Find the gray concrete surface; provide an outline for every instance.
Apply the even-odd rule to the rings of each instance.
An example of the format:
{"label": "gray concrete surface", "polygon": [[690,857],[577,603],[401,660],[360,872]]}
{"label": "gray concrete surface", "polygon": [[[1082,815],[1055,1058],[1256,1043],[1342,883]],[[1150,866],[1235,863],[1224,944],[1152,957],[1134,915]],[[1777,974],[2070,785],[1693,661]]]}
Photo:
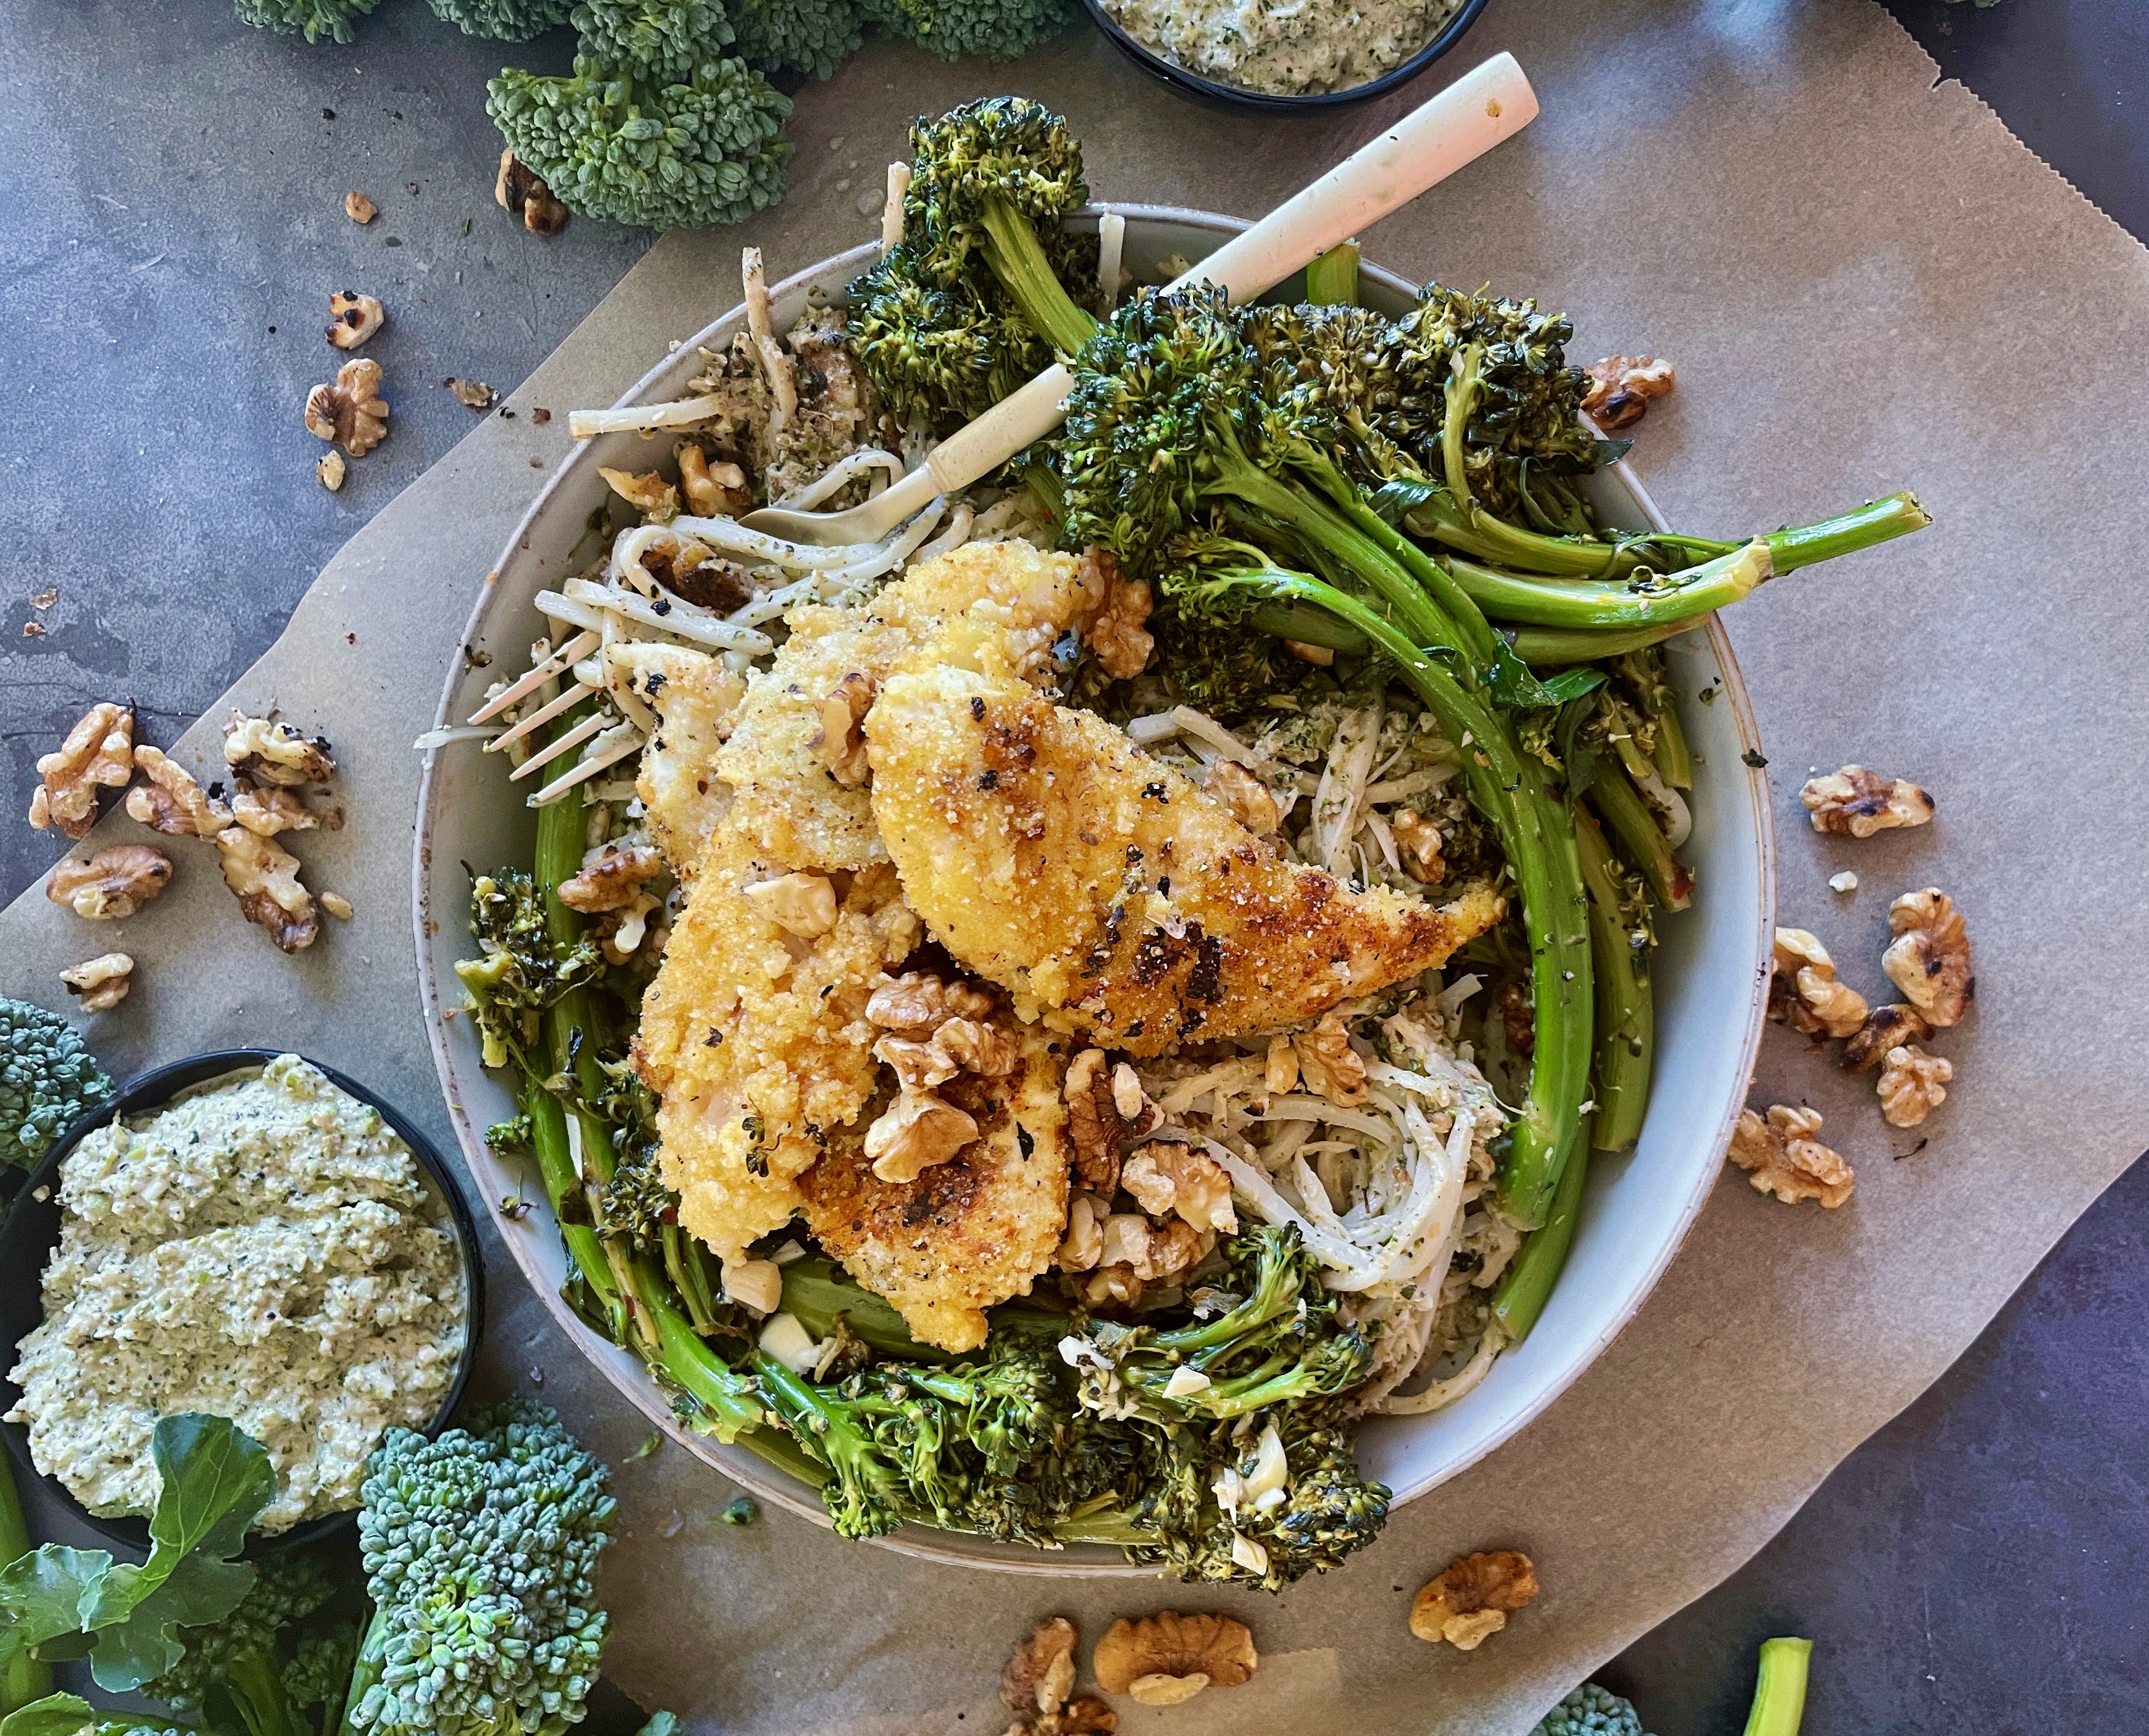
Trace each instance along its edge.
{"label": "gray concrete surface", "polygon": [[[151,740],[173,734],[271,641],[317,569],[353,530],[466,432],[472,416],[440,383],[450,375],[514,385],[640,256],[647,234],[579,221],[549,241],[526,235],[490,199],[497,141],[483,114],[482,80],[511,53],[525,64],[565,67],[566,37],[507,52],[440,27],[418,0],[385,0],[351,48],[308,48],[238,26],[224,0],[8,0],[0,13],[0,803],[21,812],[37,754],[93,698],[133,697]],[[1605,1678],[1634,1697],[1658,1736],[1699,1736],[1739,1728],[1754,1643],[1769,1633],[1803,1632],[1819,1640],[1813,1731],[1880,1736],[1973,1726],[1996,1736],[2149,1729],[2149,1608],[2134,1567],[2149,1553],[2149,1495],[2139,1455],[2149,1343],[2149,1170],[2139,1167],[2083,1220],[1969,1357],[1845,1466],[1750,1567],[1635,1646]],[[2077,0],[2011,0],[1995,10],[1896,0],[1897,14],[2070,178],[2141,233],[2149,144],[2149,40],[2140,11]],[[299,405],[336,359],[320,339],[329,291],[347,286],[381,296],[391,324],[368,350],[386,370],[395,432],[334,496],[318,487]],[[0,816],[0,897],[41,874],[58,844]],[[340,209],[350,187],[375,198],[382,214],[360,229]]]}

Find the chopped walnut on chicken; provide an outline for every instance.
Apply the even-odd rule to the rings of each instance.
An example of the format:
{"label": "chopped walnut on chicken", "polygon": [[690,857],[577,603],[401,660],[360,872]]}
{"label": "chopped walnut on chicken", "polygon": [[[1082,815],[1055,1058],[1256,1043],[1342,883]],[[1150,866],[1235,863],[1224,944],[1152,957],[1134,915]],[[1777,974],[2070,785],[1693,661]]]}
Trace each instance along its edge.
{"label": "chopped walnut on chicken", "polygon": [[1228,1173],[1211,1157],[1189,1144],[1154,1139],[1136,1148],[1123,1162],[1119,1182],[1150,1217],[1161,1220],[1175,1214],[1195,1230],[1234,1234],[1238,1226],[1231,1200],[1231,1185]]}
{"label": "chopped walnut on chicken", "polygon": [[210,798],[191,774],[154,747],[146,745],[135,749],[135,765],[149,780],[128,790],[125,801],[126,813],[138,823],[164,834],[208,839],[233,823],[234,815],[229,804]]}
{"label": "chopped walnut on chicken", "polygon": [[352,457],[361,456],[379,445],[385,437],[390,408],[379,395],[383,376],[379,363],[362,357],[343,364],[334,382],[314,386],[304,402],[304,420],[307,430],[322,440],[340,446]]}
{"label": "chopped walnut on chicken", "polygon": [[1816,831],[1864,839],[1884,829],[1923,825],[1932,818],[1936,808],[1933,799],[1923,788],[1905,780],[1889,778],[1853,763],[1828,775],[1809,780],[1799,794]]}
{"label": "chopped walnut on chicken", "polygon": [[854,788],[865,783],[868,775],[868,749],[863,727],[864,718],[872,707],[878,691],[874,681],[858,671],[844,674],[818,706],[819,728],[807,745],[840,784]]}
{"label": "chopped walnut on chicken", "polygon": [[299,861],[269,838],[235,824],[214,836],[224,879],[249,921],[262,927],[279,949],[292,954],[310,945],[320,933],[319,915],[313,898],[299,880]]}
{"label": "chopped walnut on chicken", "polygon": [[[1165,1282],[1178,1276],[1207,1255],[1215,1244],[1214,1232],[1200,1230],[1177,1217],[1160,1225],[1140,1212],[1114,1212],[1103,1220],[1098,1269],[1089,1281],[1086,1293],[1092,1304],[1130,1301],[1141,1286]],[[1120,1293],[1130,1281],[1134,1289]]]}
{"label": "chopped walnut on chicken", "polygon": [[1220,758],[1208,768],[1204,788],[1220,801],[1235,820],[1256,836],[1266,836],[1276,831],[1281,818],[1275,796],[1266,786],[1236,762]]}
{"label": "chopped walnut on chicken", "polygon": [[255,783],[292,788],[329,780],[337,770],[328,741],[320,737],[307,738],[287,724],[265,717],[249,717],[234,710],[224,729],[224,758],[234,773]]}
{"label": "chopped walnut on chicken", "polygon": [[630,845],[624,848],[602,845],[585,861],[579,873],[560,884],[558,898],[570,908],[589,915],[622,909],[633,903],[642,893],[644,883],[664,872],[662,861],[652,846]]}
{"label": "chopped walnut on chicken", "polygon": [[1789,1204],[1817,1198],[1828,1209],[1838,1207],[1852,1195],[1855,1179],[1851,1168],[1839,1154],[1817,1141],[1823,1119],[1817,1111],[1779,1104],[1769,1108],[1765,1120],[1749,1110],[1741,1110],[1727,1155],[1729,1161],[1749,1172],[1753,1187]]}
{"label": "chopped walnut on chicken", "polygon": [[1080,1635],[1074,1623],[1063,1616],[1042,1621],[1018,1648],[1003,1671],[1000,1682],[1001,1700],[1017,1715],[1006,1736],[1114,1736],[1117,1716],[1107,1704],[1090,1695],[1069,1698],[1077,1676],[1073,1655]]}
{"label": "chopped walnut on chicken", "polygon": [[1837,979],[1832,959],[1821,942],[1808,931],[1779,927],[1775,931],[1768,1016],[1808,1034],[1846,1039],[1857,1032],[1867,1016],[1868,1004],[1862,996]]}
{"label": "chopped walnut on chicken", "polygon": [[40,757],[35,764],[41,780],[33,796],[28,815],[30,825],[41,830],[56,827],[71,840],[83,838],[95,823],[101,789],[123,787],[130,778],[136,762],[133,741],[134,718],[132,707],[100,702],[78,719],[57,751]]}
{"label": "chopped walnut on chicken", "polygon": [[82,1011],[94,1013],[110,1009],[123,1000],[131,989],[134,960],[125,953],[113,952],[97,957],[60,973],[62,981],[69,994],[77,997]]}
{"label": "chopped walnut on chicken", "polygon": [[1508,1615],[1533,1601],[1540,1588],[1532,1561],[1519,1551],[1501,1550],[1479,1552],[1458,1558],[1416,1593],[1408,1618],[1411,1633],[1432,1643],[1444,1641],[1464,1651],[1474,1651],[1487,1637],[1505,1628]]}
{"label": "chopped walnut on chicken", "polygon": [[174,872],[171,862],[161,851],[148,845],[124,845],[98,851],[86,861],[64,860],[55,867],[47,882],[47,897],[88,920],[118,920],[132,916],[143,905],[160,894]]}
{"label": "chopped walnut on chicken", "polygon": [[1103,1248],[1103,1225],[1110,1213],[1109,1201],[1095,1194],[1077,1190],[1070,1195],[1068,1218],[1064,1236],[1052,1262],[1061,1271],[1074,1273],[1093,1271],[1101,1261]]}
{"label": "chopped walnut on chicken", "polygon": [[1104,672],[1115,680],[1130,679],[1142,672],[1154,648],[1154,637],[1145,626],[1154,608],[1153,595],[1146,581],[1126,578],[1114,555],[1099,547],[1085,549],[1078,579],[1085,591],[1098,598],[1082,630],[1082,637]]}
{"label": "chopped walnut on chicken", "polygon": [[1353,1106],[1364,1102],[1367,1095],[1366,1063],[1351,1046],[1347,1028],[1340,1012],[1331,1009],[1311,1030],[1301,1034],[1293,1039],[1301,1071],[1307,1086],[1337,1106]]}
{"label": "chopped walnut on chicken", "polygon": [[928,1090],[906,1090],[867,1128],[863,1148],[876,1176],[886,1182],[902,1184],[915,1180],[926,1170],[949,1160],[978,1136],[978,1124],[968,1113]]}
{"label": "chopped walnut on chicken", "polygon": [[344,290],[332,292],[329,299],[330,321],[324,334],[329,344],[345,351],[357,350],[379,331],[385,320],[382,304],[375,297],[358,292]]}
{"label": "chopped walnut on chicken", "polygon": [[1960,1024],[1974,997],[1975,985],[1965,921],[1950,898],[1935,887],[1900,895],[1890,906],[1888,919],[1896,938],[1883,954],[1883,969],[1907,1000],[1930,1024],[1943,1029]]}
{"label": "chopped walnut on chicken", "polygon": [[1892,1126],[1905,1127],[1918,1126],[1947,1096],[1945,1086],[1955,1075],[1950,1061],[1928,1054],[1913,1044],[1895,1046],[1888,1051],[1876,1085],[1884,1117]]}
{"label": "chopped walnut on chicken", "polygon": [[826,876],[796,872],[746,885],[741,894],[753,909],[790,933],[803,938],[813,938],[833,930],[838,919],[838,902],[833,882]]}
{"label": "chopped walnut on chicken", "polygon": [[984,1019],[994,1012],[996,1004],[991,994],[963,981],[950,982],[929,973],[910,972],[882,983],[870,994],[866,1008],[867,1020],[882,1029],[913,1034],[920,1029],[936,1029],[950,1018]]}
{"label": "chopped walnut on chicken", "polygon": [[1388,823],[1404,871],[1413,878],[1427,885],[1438,884],[1447,874],[1442,856],[1443,838],[1438,825],[1412,810],[1399,807],[1388,815]]}
{"label": "chopped walnut on chicken", "polygon": [[1847,1072],[1863,1073],[1882,1062],[1890,1050],[1900,1045],[1930,1039],[1934,1029],[1914,1007],[1897,1003],[1873,1009],[1859,1030],[1848,1039],[1839,1058],[1839,1064]]}
{"label": "chopped walnut on chicken", "polygon": [[612,491],[654,522],[665,522],[678,516],[680,504],[678,490],[657,471],[631,472],[623,470],[600,466],[598,473]]}
{"label": "chopped walnut on chicken", "polygon": [[1232,1688],[1249,1681],[1260,1658],[1249,1628],[1235,1618],[1211,1613],[1185,1613],[1166,1611],[1136,1620],[1120,1619],[1099,1639],[1091,1663],[1100,1684],[1109,1693],[1126,1693],[1141,1705],[1179,1704],[1208,1687]]}
{"label": "chopped walnut on chicken", "polygon": [[1122,1157],[1126,1151],[1155,1132],[1163,1124],[1162,1112],[1147,1098],[1132,1067],[1122,1062],[1114,1069],[1103,1050],[1091,1049],[1078,1054],[1069,1064],[1063,1084],[1063,1095],[1069,1110],[1069,1133],[1074,1148],[1074,1170],[1085,1185],[1107,1197],[1118,1184]]}
{"label": "chopped walnut on chicken", "polygon": [[1675,369],[1670,361],[1644,355],[1618,355],[1603,358],[1587,370],[1592,382],[1580,408],[1606,430],[1618,430],[1638,422],[1645,413],[1648,400],[1670,393],[1675,387]]}

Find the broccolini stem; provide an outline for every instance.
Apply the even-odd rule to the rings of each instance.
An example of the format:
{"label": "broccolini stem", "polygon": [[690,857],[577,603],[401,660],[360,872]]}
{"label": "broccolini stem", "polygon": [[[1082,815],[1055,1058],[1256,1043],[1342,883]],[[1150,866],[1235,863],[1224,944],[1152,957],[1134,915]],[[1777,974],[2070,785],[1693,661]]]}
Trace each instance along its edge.
{"label": "broccolini stem", "polygon": [[1705,617],[1658,623],[1646,626],[1607,631],[1521,627],[1508,636],[1516,655],[1527,663],[1543,666],[1560,666],[1595,662],[1654,646],[1688,631],[1704,626]]}
{"label": "broccolini stem", "polygon": [[827,1260],[812,1257],[791,1262],[783,1268],[781,1307],[795,1316],[815,1339],[825,1338],[833,1333],[838,1316],[843,1316],[850,1331],[878,1353],[910,1361],[939,1361],[949,1360],[948,1353],[913,1340],[901,1315],[883,1299],[843,1279]]}
{"label": "broccolini stem", "polygon": [[1694,762],[1675,703],[1666,702],[1655,715],[1656,733],[1653,756],[1658,775],[1668,786],[1679,789],[1691,788],[1694,779]]}
{"label": "broccolini stem", "polygon": [[1654,943],[1646,930],[1633,926],[1628,901],[1623,899],[1619,869],[1594,819],[1585,809],[1577,809],[1574,819],[1583,878],[1589,897],[1596,999],[1597,1062],[1593,1094],[1596,1103],[1594,1143],[1600,1150],[1625,1150],[1635,1144],[1646,1110],[1653,1064],[1653,1009],[1648,964]]}
{"label": "broccolini stem", "polygon": [[1756,1692],[1744,1736],[1798,1736],[1802,1723],[1813,1643],[1803,1638],[1783,1637],[1766,1639],[1761,1643]]}
{"label": "broccolini stem", "polygon": [[1345,241],[1317,257],[1306,269],[1306,301],[1314,304],[1349,305],[1357,304],[1361,257],[1360,246],[1354,241]]}
{"label": "broccolini stem", "polygon": [[1766,544],[1757,541],[1694,567],[1662,578],[1648,589],[1636,589],[1631,582],[1534,578],[1452,557],[1449,564],[1458,585],[1494,620],[1538,626],[1605,632],[1686,621],[1742,600],[1771,575]]}
{"label": "broccolini stem", "polygon": [[[1904,490],[1812,525],[1780,529],[1760,537],[1769,547],[1774,572],[1780,575],[1928,527],[1932,521],[1914,494]],[[1694,537],[1666,536],[1648,540],[1707,555],[1722,555],[1739,546],[1734,542]]]}
{"label": "broccolini stem", "polygon": [[699,1406],[719,1441],[729,1442],[769,1422],[754,1380],[725,1364],[703,1341],[689,1320],[662,1298],[652,1296],[644,1305],[652,1322],[658,1353],[654,1361]]}
{"label": "broccolini stem", "polygon": [[1568,1251],[1585,1185],[1590,1147],[1595,1142],[1586,1130],[1563,1170],[1544,1223],[1529,1234],[1496,1291],[1492,1312],[1507,1345],[1519,1344],[1532,1329],[1556,1284]]}
{"label": "broccolini stem", "polygon": [[1364,637],[1324,610],[1299,604],[1263,604],[1254,611],[1250,619],[1258,630],[1284,639],[1355,656],[1363,656],[1369,647]]}
{"label": "broccolini stem", "polygon": [[1588,800],[1638,867],[1656,901],[1667,910],[1678,911],[1689,908],[1694,882],[1691,872],[1678,860],[1653,813],[1616,756],[1600,759],[1588,792]]}
{"label": "broccolini stem", "polygon": [[706,1336],[716,1331],[715,1298],[698,1251],[688,1233],[675,1222],[666,1222],[662,1230],[662,1259],[666,1273],[686,1307],[696,1333]]}
{"label": "broccolini stem", "polygon": [[987,263],[1032,327],[1064,355],[1074,356],[1098,330],[1097,320],[1074,304],[1057,277],[1029,221],[1004,199],[989,196],[983,203],[982,220],[989,242],[984,251]]}
{"label": "broccolini stem", "polygon": [[1481,345],[1467,345],[1452,356],[1450,377],[1444,386],[1444,410],[1441,447],[1443,474],[1452,504],[1467,523],[1479,516],[1468,482],[1464,442],[1468,420],[1475,409],[1479,391],[1482,353]]}
{"label": "broccolini stem", "polygon": [[291,1718],[279,1668],[273,1658],[251,1653],[234,1659],[226,1671],[225,1688],[239,1711],[250,1736],[299,1736]]}
{"label": "broccolini stem", "polygon": [[1460,551],[1520,570],[1553,576],[1618,579],[1642,562],[1639,556],[1620,544],[1552,536],[1518,529],[1473,504],[1466,513],[1443,489],[1405,515],[1405,524],[1415,533]]}
{"label": "broccolini stem", "polygon": [[361,1736],[352,1722],[369,1692],[380,1681],[388,1637],[385,1609],[376,1605],[358,1649],[351,1681],[345,1694],[340,1728],[340,1736]]}
{"label": "broccolini stem", "polygon": [[[0,1715],[13,1712],[53,1692],[53,1667],[32,1657],[26,1651],[17,1653],[0,1676]],[[11,1466],[0,1462],[0,1567],[30,1554],[33,1545]]]}

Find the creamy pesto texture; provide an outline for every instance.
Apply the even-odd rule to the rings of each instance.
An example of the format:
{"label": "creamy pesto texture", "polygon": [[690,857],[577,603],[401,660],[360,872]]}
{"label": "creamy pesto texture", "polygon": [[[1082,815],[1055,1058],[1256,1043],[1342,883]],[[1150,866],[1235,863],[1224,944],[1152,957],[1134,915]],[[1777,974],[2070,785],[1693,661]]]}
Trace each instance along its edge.
{"label": "creamy pesto texture", "polygon": [[259,1521],[264,1532],[358,1505],[362,1464],[389,1426],[423,1427],[445,1397],[466,1341],[461,1255],[451,1226],[407,1145],[377,1114],[297,1056],[282,1056],[263,1069],[91,1134],[61,1166],[62,1235],[43,1279],[44,1323],[23,1339],[13,1377],[25,1395],[8,1418],[27,1425],[33,1460],[98,1515],[148,1512],[157,1490],[149,1440],[159,1416],[194,1411],[226,1416],[263,1443],[277,1472],[279,1493]]}
{"label": "creamy pesto texture", "polygon": [[1175,64],[1220,83],[1269,94],[1304,94],[1345,89],[1363,84],[1392,69],[1427,43],[1458,8],[1462,0],[1105,0],[1105,11],[1130,35]]}

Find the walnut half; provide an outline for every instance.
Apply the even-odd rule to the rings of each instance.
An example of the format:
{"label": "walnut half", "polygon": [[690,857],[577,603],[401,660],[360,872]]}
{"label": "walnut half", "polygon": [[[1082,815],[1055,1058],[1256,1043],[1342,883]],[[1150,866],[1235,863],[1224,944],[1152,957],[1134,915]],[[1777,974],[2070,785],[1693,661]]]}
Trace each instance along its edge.
{"label": "walnut half", "polygon": [[1095,598],[1095,611],[1083,627],[1082,637],[1105,673],[1116,680],[1130,679],[1145,668],[1155,640],[1145,624],[1154,609],[1153,595],[1146,581],[1126,578],[1113,554],[1094,546],[1085,549],[1077,580],[1085,593]]}
{"label": "walnut half", "polygon": [[42,780],[33,796],[28,816],[31,826],[41,830],[56,827],[71,840],[83,838],[95,823],[101,789],[123,787],[132,776],[135,761],[133,738],[134,719],[132,707],[108,702],[96,704],[77,722],[57,751],[40,757],[35,765]]}
{"label": "walnut half", "polygon": [[1838,980],[1832,959],[1821,942],[1808,931],[1779,927],[1775,931],[1773,954],[1774,974],[1769,993],[1769,1017],[1809,1034],[1845,1039],[1857,1032],[1867,1017],[1868,1004],[1855,990]]}
{"label": "walnut half", "polygon": [[69,994],[77,997],[82,1011],[93,1013],[110,1009],[124,999],[130,989],[134,961],[125,953],[113,952],[95,958],[60,973],[62,981]]}
{"label": "walnut half", "polygon": [[1432,1643],[1444,1641],[1464,1651],[1473,1651],[1487,1636],[1505,1628],[1508,1614],[1527,1605],[1541,1589],[1532,1561],[1518,1551],[1481,1552],[1457,1558],[1415,1595],[1408,1619],[1412,1633]]}
{"label": "walnut half", "polygon": [[1126,1158],[1121,1167],[1120,1185],[1151,1217],[1161,1220],[1174,1213],[1193,1229],[1235,1234],[1238,1226],[1231,1200],[1231,1185],[1228,1173],[1212,1157],[1189,1145],[1157,1139],[1143,1144]]}
{"label": "walnut half", "polygon": [[1245,1684],[1258,1666],[1259,1658],[1250,1629],[1235,1618],[1210,1613],[1182,1613],[1167,1611],[1135,1620],[1120,1619],[1099,1640],[1091,1662],[1100,1685],[1108,1693],[1126,1693],[1140,1704],[1158,1705],[1178,1704],[1210,1685],[1227,1688]]}
{"label": "walnut half", "polygon": [[1080,1634],[1068,1618],[1055,1616],[1041,1622],[1017,1648],[1001,1673],[1001,1700],[1018,1715],[1007,1736],[1111,1736],[1116,1728],[1116,1715],[1108,1705],[1090,1695],[1069,1698],[1076,1676],[1073,1655]]}
{"label": "walnut half", "polygon": [[1831,774],[1810,779],[1799,792],[1816,831],[1864,838],[1880,830],[1922,825],[1932,819],[1936,804],[1924,789],[1905,780],[1890,778],[1852,763]]}
{"label": "walnut half", "polygon": [[352,457],[360,456],[379,445],[385,437],[390,409],[379,394],[383,375],[379,363],[361,357],[343,364],[334,382],[315,385],[308,395],[304,410],[304,426],[319,438],[340,446]]}
{"label": "walnut half", "polygon": [[1727,1154],[1728,1160],[1749,1172],[1752,1186],[1788,1204],[1817,1198],[1828,1209],[1838,1207],[1850,1196],[1855,1179],[1850,1165],[1839,1154],[1817,1141],[1823,1119],[1817,1111],[1779,1104],[1770,1107],[1765,1120],[1750,1110],[1741,1110]]}
{"label": "walnut half", "polygon": [[1347,1027],[1340,1012],[1331,1009],[1309,1031],[1300,1034],[1293,1041],[1300,1069],[1307,1086],[1337,1106],[1352,1106],[1365,1102],[1368,1094],[1366,1063],[1351,1046]]}
{"label": "walnut half", "polygon": [[1935,887],[1901,895],[1890,906],[1889,920],[1896,938],[1883,955],[1883,969],[1914,1008],[1930,1025],[1946,1029],[1960,1022],[1974,997],[1975,985],[1965,921],[1950,898]]}
{"label": "walnut half", "polygon": [[319,916],[312,896],[297,878],[301,863],[270,839],[236,824],[216,834],[213,841],[219,850],[224,882],[238,899],[248,920],[263,928],[279,950],[292,954],[310,945],[319,934]]}
{"label": "walnut half", "polygon": [[1114,1068],[1104,1051],[1093,1049],[1079,1053],[1069,1064],[1063,1084],[1063,1097],[1069,1110],[1069,1132],[1074,1146],[1075,1171],[1085,1186],[1107,1196],[1118,1184],[1122,1158],[1126,1150],[1155,1131],[1163,1123],[1162,1113],[1145,1094],[1132,1067],[1122,1062]]}
{"label": "walnut half", "polygon": [[631,846],[623,849],[606,847],[593,863],[586,859],[580,872],[559,885],[559,899],[570,908],[591,915],[624,908],[632,904],[642,893],[643,883],[664,871],[658,853],[649,846]]}
{"label": "walnut half", "polygon": [[381,303],[371,295],[355,291],[342,290],[331,293],[329,299],[330,320],[323,335],[332,346],[347,351],[357,350],[379,331],[385,322],[385,311]]}
{"label": "walnut half", "polygon": [[337,769],[330,744],[323,737],[305,737],[288,724],[266,717],[249,717],[234,709],[225,727],[223,752],[226,762],[234,773],[259,784],[294,788],[332,778]]}
{"label": "walnut half", "polygon": [[1591,383],[1580,407],[1603,429],[1613,431],[1631,425],[1642,419],[1649,400],[1671,392],[1677,383],[1673,363],[1648,356],[1617,355],[1599,360],[1587,370]]}
{"label": "walnut half", "polygon": [[1946,1097],[1945,1084],[1955,1077],[1950,1061],[1928,1054],[1914,1044],[1903,1044],[1889,1049],[1876,1086],[1884,1117],[1892,1126],[1903,1127],[1918,1126]]}
{"label": "walnut half", "polygon": [[171,862],[161,851],[146,845],[125,845],[102,850],[86,861],[64,860],[54,868],[46,884],[48,898],[73,910],[77,915],[90,920],[119,920],[132,916],[141,906],[160,894],[174,872]]}
{"label": "walnut half", "polygon": [[863,1149],[878,1179],[893,1184],[909,1183],[929,1168],[947,1161],[977,1137],[978,1124],[968,1113],[927,1090],[903,1089],[895,1102],[867,1128]]}

